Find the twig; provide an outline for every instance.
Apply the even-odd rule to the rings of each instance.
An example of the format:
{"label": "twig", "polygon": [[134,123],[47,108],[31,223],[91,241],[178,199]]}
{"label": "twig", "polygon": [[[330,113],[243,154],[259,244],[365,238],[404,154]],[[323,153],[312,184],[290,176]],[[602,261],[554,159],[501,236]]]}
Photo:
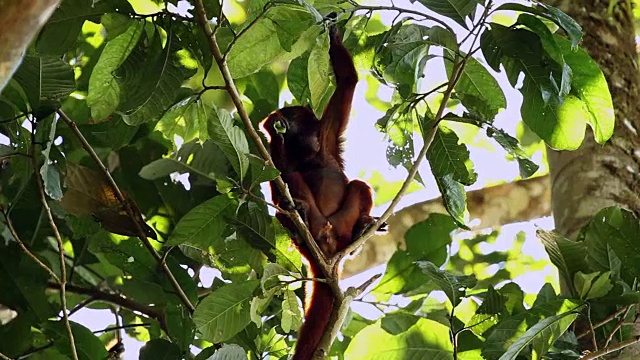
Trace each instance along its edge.
{"label": "twig", "polygon": [[31,153],[34,176],[38,190],[40,201],[46,214],[53,233],[57,243],[60,266],[60,276],[58,280],[60,291],[60,298],[63,321],[69,338],[72,358],[78,360],[78,356],[74,337],[69,320],[66,297],[66,286],[67,280],[64,245],[60,233],[54,219],[46,197],[43,181],[40,175],[40,168],[38,158],[36,151],[36,143],[35,139],[36,123],[32,123],[31,148]]}
{"label": "twig", "polygon": [[8,228],[15,241],[17,242],[19,246],[23,251],[28,256],[49,274],[56,282],[56,283],[60,283],[60,279],[51,268],[50,268],[39,259],[28,249],[18,235],[13,225],[13,224],[6,211],[3,209],[2,213]]}
{"label": "twig", "polygon": [[611,331],[605,343],[604,348],[608,347],[611,342],[617,331],[621,329],[624,324],[625,326],[625,320],[628,315],[630,311],[635,305],[636,304],[632,305],[629,305],[625,308],[623,309],[625,310],[620,320],[616,326]]}
{"label": "twig", "polygon": [[581,360],[591,360],[599,358],[604,356],[610,353],[621,350],[626,347],[633,345],[640,342],[640,336],[634,336],[633,338],[623,341],[612,346],[608,347],[602,349],[588,354],[581,358]]}
{"label": "twig", "polygon": [[135,212],[130,203],[124,196],[108,170],[78,128],[74,121],[69,118],[62,110],[58,110],[58,113],[80,141],[83,147],[98,166],[119,201],[124,207],[129,217],[133,220],[139,237],[143,244],[155,259],[167,277],[176,293],[183,303],[192,314],[195,308],[166,264],[162,260],[161,256],[149,241],[142,226],[139,222]]}
{"label": "twig", "polygon": [[[597,323],[592,326],[593,330],[605,325],[610,322],[614,320],[619,316],[625,312],[626,312],[626,308],[621,308],[604,319]],[[578,334],[575,338],[580,339],[588,335],[592,332],[592,329],[588,329],[582,333]]]}
{"label": "twig", "polygon": [[[89,296],[91,298],[95,301],[101,301],[113,304],[130,310],[139,312],[157,321],[165,332],[167,329],[165,317],[162,311],[154,307],[143,304],[122,296],[115,293],[111,293],[92,288],[87,288],[68,283],[65,290],[76,294]],[[49,282],[46,288],[53,290],[60,290],[59,285],[55,283]]]}
{"label": "twig", "polygon": [[348,9],[343,9],[344,12],[353,12],[361,10],[365,10],[370,12],[377,11],[396,11],[400,13],[404,13],[419,16],[423,18],[422,20],[432,21],[442,26],[448,30],[452,33],[455,33],[451,27],[445,22],[439,19],[423,13],[419,11],[411,9],[394,6],[372,6],[362,5],[354,3],[354,8]]}
{"label": "twig", "polygon": [[[208,23],[202,0],[196,0],[195,3],[197,18],[206,36],[210,50],[218,65],[226,85],[228,92],[245,127],[246,132],[254,143],[260,155],[265,161],[267,165],[275,167],[269,153],[262,142],[262,140],[255,129],[242,102],[241,98],[227,64],[215,38],[209,23]],[[284,212],[293,222],[301,238],[308,247],[313,257],[318,263],[321,270],[326,277],[330,278],[333,272],[319,247],[312,237],[297,211],[290,211]],[[279,175],[274,181],[281,194],[292,204],[293,200],[288,189]],[[336,292],[341,292],[339,285],[332,283],[332,289]]]}
{"label": "twig", "polygon": [[4,355],[1,351],[0,354],[0,359],[5,360],[11,360],[8,356]]}
{"label": "twig", "polygon": [[99,330],[93,331],[94,335],[96,333],[101,333],[120,330],[123,329],[133,328],[140,327],[147,327],[152,325],[149,323],[141,323],[139,324],[128,324],[117,326],[108,327],[101,330]]}

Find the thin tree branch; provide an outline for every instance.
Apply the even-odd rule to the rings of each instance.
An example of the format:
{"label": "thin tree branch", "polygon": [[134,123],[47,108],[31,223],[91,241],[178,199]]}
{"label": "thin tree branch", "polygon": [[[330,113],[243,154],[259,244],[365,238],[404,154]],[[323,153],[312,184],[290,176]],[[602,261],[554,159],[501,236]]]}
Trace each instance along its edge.
{"label": "thin tree branch", "polygon": [[152,325],[149,323],[141,323],[139,324],[129,324],[117,326],[108,327],[100,330],[93,331],[93,333],[101,333],[120,330],[124,329],[140,327],[147,327]]}
{"label": "thin tree branch", "polygon": [[24,243],[20,238],[15,229],[12,222],[7,213],[6,210],[3,209],[2,213],[8,228],[12,236],[19,246],[23,251],[28,256],[49,274],[56,282],[56,283],[60,283],[60,279],[51,268],[46,265],[29,250]]}
{"label": "thin tree branch", "polygon": [[[95,301],[101,301],[113,304],[129,310],[139,312],[159,322],[160,326],[165,332],[167,331],[166,320],[164,315],[161,309],[142,304],[131,299],[127,298],[115,293],[111,293],[92,288],[87,288],[68,283],[65,290],[76,294],[89,296],[91,298]],[[48,282],[47,287],[52,290],[60,290],[59,284]]]}
{"label": "thin tree branch", "polygon": [[626,347],[639,343],[640,343],[640,336],[634,336],[633,338],[623,341],[612,346],[604,348],[594,352],[588,354],[581,358],[581,360],[592,360],[600,358],[610,353],[621,350]]}
{"label": "thin tree branch", "polygon": [[2,353],[1,351],[0,353],[0,359],[5,360],[10,360],[12,359]]}
{"label": "thin tree branch", "polygon": [[[34,176],[38,190],[39,199],[47,216],[50,225],[57,243],[60,266],[60,276],[58,281],[60,289],[60,297],[63,322],[65,326],[69,340],[72,358],[78,360],[78,355],[73,334],[69,320],[66,297],[66,286],[67,280],[64,245],[60,233],[54,219],[46,197],[43,181],[40,175],[40,168],[36,149],[35,132],[37,127],[35,122],[32,123],[31,148],[31,156]],[[52,143],[47,146],[52,146]]]}
{"label": "thin tree branch", "polygon": [[98,166],[119,201],[124,207],[128,215],[134,222],[139,237],[143,244],[155,259],[167,277],[178,296],[192,314],[195,308],[168,267],[166,263],[162,261],[162,257],[155,249],[148,239],[142,226],[139,222],[136,213],[131,204],[124,196],[108,170],[78,128],[74,121],[69,118],[62,110],[58,110],[58,113],[80,141],[83,147]]}

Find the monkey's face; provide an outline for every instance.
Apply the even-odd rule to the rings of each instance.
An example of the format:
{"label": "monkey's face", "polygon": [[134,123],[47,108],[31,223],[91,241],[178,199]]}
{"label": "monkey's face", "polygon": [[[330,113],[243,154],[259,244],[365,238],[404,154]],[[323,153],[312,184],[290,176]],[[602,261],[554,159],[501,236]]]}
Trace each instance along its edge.
{"label": "monkey's face", "polygon": [[296,106],[279,109],[270,114],[265,121],[264,126],[271,137],[278,136],[282,136],[286,146],[292,150],[296,151],[302,156],[307,157],[316,154],[320,149],[319,137],[320,125],[320,121],[316,118],[314,113],[308,107]]}

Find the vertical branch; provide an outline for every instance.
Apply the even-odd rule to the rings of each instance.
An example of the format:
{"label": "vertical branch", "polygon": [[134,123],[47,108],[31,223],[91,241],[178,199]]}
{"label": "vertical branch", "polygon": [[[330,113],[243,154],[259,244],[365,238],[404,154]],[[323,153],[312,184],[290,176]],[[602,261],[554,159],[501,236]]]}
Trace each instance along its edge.
{"label": "vertical branch", "polygon": [[155,249],[146,236],[146,234],[136,215],[136,211],[132,207],[131,202],[126,199],[108,170],[78,128],[74,121],[69,118],[62,110],[58,110],[58,114],[65,122],[80,141],[85,150],[99,167],[118,200],[124,207],[128,215],[132,220],[135,225],[138,236],[144,245],[154,258],[161,268],[169,280],[176,293],[183,303],[189,310],[192,314],[195,308],[170,270],[160,254]]}
{"label": "vertical branch", "polygon": [[[58,279],[60,290],[60,297],[63,322],[65,326],[69,339],[72,357],[74,360],[78,360],[78,356],[76,348],[73,334],[69,320],[66,298],[66,286],[67,278],[65,260],[64,245],[60,234],[54,219],[46,197],[43,181],[40,175],[38,158],[36,150],[35,132],[37,126],[36,122],[32,122],[31,149],[31,157],[34,174],[40,200],[47,217],[57,243],[60,266],[60,276]],[[52,144],[47,145],[52,147]]]}

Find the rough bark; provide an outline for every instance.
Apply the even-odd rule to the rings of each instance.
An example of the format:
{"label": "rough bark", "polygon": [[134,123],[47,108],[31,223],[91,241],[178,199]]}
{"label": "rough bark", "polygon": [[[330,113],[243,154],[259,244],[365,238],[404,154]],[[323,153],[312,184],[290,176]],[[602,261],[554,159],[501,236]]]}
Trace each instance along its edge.
{"label": "rough bark", "polygon": [[2,90],[11,77],[16,68],[18,67],[24,54],[32,39],[38,32],[59,4],[60,0],[0,0],[0,90]]}
{"label": "rough bark", "polygon": [[[640,183],[638,175],[640,168],[640,140],[638,133],[640,126],[640,96],[634,21],[631,1],[607,0],[584,1],[580,0],[547,1],[565,11],[582,25],[585,35],[582,45],[600,66],[608,82],[615,110],[616,126],[612,139],[604,146],[596,144],[590,133],[581,148],[573,152],[548,151],[552,196],[553,212],[557,231],[569,237],[574,237],[577,233],[597,211],[606,206],[618,205],[640,215]],[[617,359],[640,359],[640,346],[632,346],[624,349]]]}
{"label": "rough bark", "polygon": [[[467,193],[467,197],[472,229],[480,229],[494,227],[538,218],[551,215],[550,198],[551,194],[547,176],[536,178],[485,188]],[[351,276],[383,263],[387,262],[398,246],[403,244],[405,232],[413,225],[427,218],[430,213],[446,213],[441,198],[437,198],[409,206],[399,211],[388,220],[389,232],[384,235],[375,236],[366,243],[359,255],[345,262],[343,273],[345,277]]]}

